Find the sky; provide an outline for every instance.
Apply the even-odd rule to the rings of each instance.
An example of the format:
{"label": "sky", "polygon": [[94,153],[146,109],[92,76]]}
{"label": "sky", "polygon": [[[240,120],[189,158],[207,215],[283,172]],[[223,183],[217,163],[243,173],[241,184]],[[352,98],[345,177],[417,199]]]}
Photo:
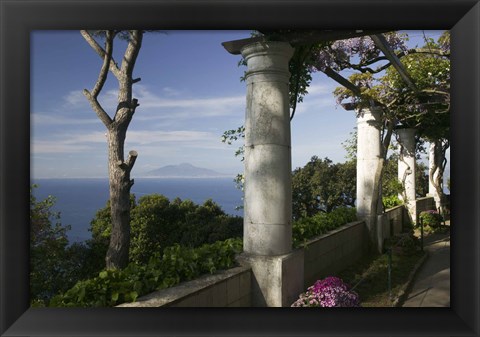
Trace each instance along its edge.
{"label": "sky", "polygon": [[[134,72],[134,78],[140,77],[141,81],[134,85],[134,95],[140,104],[128,129],[124,153],[134,150],[139,154],[132,172],[132,178],[162,166],[188,163],[234,176],[243,171],[243,163],[234,154],[241,142],[228,145],[220,141],[224,131],[237,128],[244,124],[246,99],[246,84],[240,80],[246,68],[237,66],[242,56],[229,54],[222,46],[222,42],[250,37],[250,31],[164,31],[145,34]],[[32,31],[31,36],[31,178],[108,178],[106,130],[82,93],[83,89],[92,90],[103,62],[77,31]],[[299,104],[291,124],[292,142],[292,168],[302,167],[315,155],[321,158],[327,157],[334,162],[345,162],[346,152],[342,145],[350,136],[356,124],[355,114],[338,106],[332,93],[337,86],[336,82],[321,73],[315,73],[303,103]],[[112,118],[116,105],[117,81],[110,73],[109,78],[99,97],[101,104]],[[423,35],[421,31],[409,32],[411,46],[422,45]],[[114,56],[118,60],[123,54],[125,44],[116,42]],[[426,35],[437,39],[440,31],[425,31]]]}

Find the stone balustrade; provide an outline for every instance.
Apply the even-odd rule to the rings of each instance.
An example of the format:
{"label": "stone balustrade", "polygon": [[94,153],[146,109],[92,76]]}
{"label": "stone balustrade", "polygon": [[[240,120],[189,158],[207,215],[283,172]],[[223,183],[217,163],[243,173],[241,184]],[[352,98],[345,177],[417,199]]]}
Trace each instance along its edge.
{"label": "stone balustrade", "polygon": [[122,304],[117,307],[251,307],[251,285],[252,273],[250,267],[237,267],[227,270],[221,271],[212,275],[205,275],[191,281],[184,282],[176,286],[169,288],[160,290],[138,298],[136,302]]}

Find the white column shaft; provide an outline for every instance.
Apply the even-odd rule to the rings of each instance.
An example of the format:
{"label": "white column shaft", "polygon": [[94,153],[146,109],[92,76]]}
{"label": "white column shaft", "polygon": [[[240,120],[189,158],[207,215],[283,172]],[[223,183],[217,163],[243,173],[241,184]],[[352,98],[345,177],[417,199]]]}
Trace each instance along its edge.
{"label": "white column shaft", "polygon": [[375,185],[377,182],[375,178],[376,174],[381,167],[381,138],[379,122],[381,111],[375,109],[371,110],[364,108],[357,119],[357,215],[359,219],[365,219],[369,232],[372,243],[377,244],[376,229],[376,218],[374,201],[377,197],[374,195]]}
{"label": "white column shaft", "polygon": [[264,43],[255,43],[242,48],[242,54],[247,62],[247,100],[245,130],[245,152],[244,249],[246,253],[268,256],[285,254],[291,251],[292,235],[291,150],[289,94],[289,78],[288,63],[293,53],[293,49],[289,44],[281,42],[268,42]]}

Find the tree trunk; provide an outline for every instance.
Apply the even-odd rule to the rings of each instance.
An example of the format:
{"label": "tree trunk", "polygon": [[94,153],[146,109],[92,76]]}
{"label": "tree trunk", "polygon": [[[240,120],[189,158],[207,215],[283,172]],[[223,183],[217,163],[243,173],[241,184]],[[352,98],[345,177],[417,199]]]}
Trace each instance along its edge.
{"label": "tree trunk", "polygon": [[445,153],[449,146],[448,142],[444,145],[441,140],[437,140],[434,142],[433,161],[433,165],[429,171],[429,179],[436,191],[440,199],[440,204],[437,206],[442,214],[444,214],[446,210],[446,204],[447,202],[446,197],[443,191],[443,179],[444,171],[446,163]]}
{"label": "tree trunk", "polygon": [[[130,173],[132,165],[127,165],[123,160],[123,151],[126,132],[126,128],[114,128],[109,130],[108,135],[109,169],[109,182],[112,228],[110,242],[106,257],[106,265],[107,269],[117,269],[127,267],[129,258],[130,238],[130,189],[134,182],[130,178]],[[136,158],[136,152],[130,151],[130,158]]]}
{"label": "tree trunk", "polygon": [[[99,118],[107,128],[108,146],[108,159],[111,213],[112,228],[109,246],[106,257],[106,269],[121,269],[127,267],[129,259],[130,237],[130,189],[134,182],[129,177],[137,156],[136,151],[130,151],[128,159],[124,161],[124,144],[128,127],[138,105],[138,101],[132,97],[132,85],[141,79],[133,79],[133,71],[138,54],[142,44],[143,32],[139,30],[128,31],[128,45],[119,68],[112,55],[114,37],[119,32],[111,31],[105,31],[105,50],[100,46],[88,31],[82,29],[81,33],[84,38],[104,61],[94,88],[91,92],[85,89],[84,93]],[[109,116],[99,103],[97,98],[104,85],[109,69],[117,79],[119,84],[118,105],[113,119]]]}

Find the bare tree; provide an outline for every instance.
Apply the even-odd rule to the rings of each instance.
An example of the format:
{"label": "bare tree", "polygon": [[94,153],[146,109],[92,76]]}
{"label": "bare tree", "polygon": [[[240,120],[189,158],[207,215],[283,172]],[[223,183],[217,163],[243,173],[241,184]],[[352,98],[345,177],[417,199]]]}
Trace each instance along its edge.
{"label": "bare tree", "polygon": [[[133,79],[133,69],[142,44],[143,32],[139,30],[127,31],[114,31],[110,30],[98,32],[105,36],[105,45],[103,49],[88,31],[82,29],[81,34],[94,51],[104,60],[97,80],[94,87],[90,92],[85,88],[83,92],[96,114],[106,127],[108,142],[108,154],[109,184],[112,228],[109,246],[106,257],[106,269],[120,269],[127,266],[129,258],[130,234],[130,190],[135,181],[129,177],[137,156],[137,151],[130,151],[128,158],[124,160],[124,144],[128,127],[138,105],[138,100],[132,97],[132,86],[141,79]],[[118,104],[113,118],[111,118],[98,101],[98,97],[106,81],[109,70],[118,81]],[[120,67],[115,61],[112,56],[114,40],[120,33],[128,42]]]}

